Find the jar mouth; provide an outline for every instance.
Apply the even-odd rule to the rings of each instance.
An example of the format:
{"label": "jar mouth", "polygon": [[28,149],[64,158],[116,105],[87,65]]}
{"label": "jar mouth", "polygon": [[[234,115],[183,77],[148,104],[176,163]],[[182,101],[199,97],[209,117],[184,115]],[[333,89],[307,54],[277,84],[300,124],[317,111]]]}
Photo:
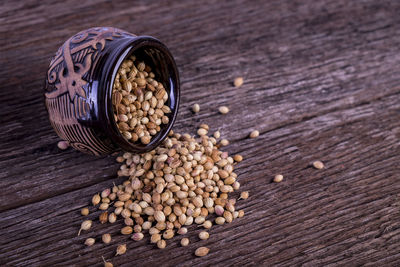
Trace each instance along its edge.
{"label": "jar mouth", "polygon": [[[113,63],[107,76],[105,104],[106,118],[109,123],[112,140],[121,148],[126,152],[142,153],[150,151],[156,148],[166,137],[170,131],[175,121],[178,111],[180,95],[179,80],[179,76],[175,61],[172,56],[167,47],[155,38],[148,36],[140,36],[133,38],[131,42],[126,43],[117,55],[113,59]],[[150,66],[158,81],[162,82],[168,94],[168,99],[165,105],[169,106],[171,112],[165,115],[169,118],[169,123],[160,125],[160,131],[153,136],[149,144],[142,144],[140,141],[132,142],[125,138],[119,130],[114,117],[114,108],[112,104],[112,88],[119,68],[124,60],[132,55],[135,55],[136,58]]]}

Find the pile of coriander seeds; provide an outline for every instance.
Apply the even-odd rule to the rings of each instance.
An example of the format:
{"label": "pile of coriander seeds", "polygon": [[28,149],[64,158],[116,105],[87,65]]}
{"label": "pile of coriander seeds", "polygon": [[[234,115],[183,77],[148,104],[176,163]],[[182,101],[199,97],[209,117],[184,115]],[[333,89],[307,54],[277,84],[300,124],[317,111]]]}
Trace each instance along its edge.
{"label": "pile of coriander seeds", "polygon": [[132,142],[140,142],[143,144],[149,144],[153,136],[157,134],[161,129],[161,125],[170,123],[167,115],[171,112],[170,108],[166,104],[168,98],[168,94],[162,83],[156,80],[155,74],[152,71],[150,66],[145,64],[145,62],[136,60],[136,56],[132,55],[128,59],[124,60],[119,68],[113,85],[112,96],[112,100],[114,111],[114,118],[121,133],[126,139]]}
{"label": "pile of coriander seeds", "polygon": [[[231,222],[235,219],[244,216],[244,211],[235,209],[236,199],[230,198],[229,194],[239,189],[241,184],[237,181],[237,175],[234,171],[234,166],[243,159],[240,155],[231,156],[220,150],[221,144],[216,137],[207,136],[209,129],[208,125],[202,124],[197,132],[199,136],[195,137],[188,134],[179,134],[172,131],[162,144],[153,151],[139,155],[126,153],[116,158],[121,165],[117,175],[130,177],[120,185],[104,189],[101,193],[93,196],[92,204],[102,211],[99,217],[100,223],[115,223],[118,217],[122,217],[125,225],[121,227],[120,234],[128,236],[135,241],[142,240],[146,234],[150,235],[150,242],[161,249],[165,248],[174,236],[181,235],[180,242],[182,246],[187,246],[190,242],[189,238],[183,236],[188,232],[187,226],[194,224],[200,225],[204,229],[199,234],[199,239],[206,240],[211,235],[206,231],[216,224],[220,225]],[[102,239],[105,244],[109,244],[112,238],[111,234],[106,234],[101,237],[91,236],[87,245],[92,245],[95,239]],[[206,247],[199,247],[193,252],[197,256],[206,256],[210,250]],[[124,254],[128,248],[126,244],[120,244],[116,249],[116,255]],[[82,223],[81,230],[89,231],[93,221],[87,220]],[[249,192],[242,192],[240,199],[247,199]],[[81,215],[88,215],[88,210],[84,207]],[[213,135],[220,137],[219,133]]]}

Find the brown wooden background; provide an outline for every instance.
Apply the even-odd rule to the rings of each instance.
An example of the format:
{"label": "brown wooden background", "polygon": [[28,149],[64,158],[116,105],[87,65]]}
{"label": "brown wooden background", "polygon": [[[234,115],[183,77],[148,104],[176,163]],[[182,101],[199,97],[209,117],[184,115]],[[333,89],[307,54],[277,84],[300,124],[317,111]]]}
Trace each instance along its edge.
{"label": "brown wooden background", "polygon": [[[331,266],[400,266],[400,28],[399,1],[378,0],[350,1],[346,0],[260,1],[59,1],[19,1],[5,0],[0,6],[0,264],[13,266],[100,265],[102,255],[107,259],[112,258],[116,245],[126,239],[117,234],[123,222],[112,225],[95,225],[94,230],[76,237],[81,220],[80,209],[88,204],[92,195],[115,182],[122,182],[115,175],[118,166],[113,157],[97,158],[69,150],[62,152],[56,146],[58,139],[48,122],[43,100],[43,87],[46,69],[57,48],[72,34],[91,26],[113,26],[138,34],[152,35],[163,41],[172,51],[180,70],[182,85],[181,107],[174,131],[193,133],[200,123],[207,123],[231,141],[226,151],[244,154],[245,160],[237,170],[243,190],[251,191],[251,197],[237,205],[245,210],[246,216],[227,225],[212,228],[210,240],[200,242],[196,236],[199,230],[192,226],[190,247],[181,248],[176,237],[162,252],[149,244],[148,237],[138,243],[128,241],[128,254],[112,259],[114,266],[187,266],[199,265],[226,266],[232,265]],[[98,238],[102,233],[111,232],[115,240],[107,247],[100,242],[87,249],[83,244],[84,239],[93,235]],[[193,251],[202,244],[211,247],[211,253],[203,258],[194,258]],[[310,168],[309,163],[316,159],[324,161],[327,169],[320,171]],[[232,88],[231,82],[235,76],[243,76],[246,83],[240,88]],[[271,183],[272,176],[281,172],[286,178],[280,185]],[[226,116],[219,115],[216,108],[226,104],[232,111]],[[260,138],[253,140],[246,138],[251,129],[260,129]],[[200,103],[201,112],[194,117],[188,108],[195,103]]]}

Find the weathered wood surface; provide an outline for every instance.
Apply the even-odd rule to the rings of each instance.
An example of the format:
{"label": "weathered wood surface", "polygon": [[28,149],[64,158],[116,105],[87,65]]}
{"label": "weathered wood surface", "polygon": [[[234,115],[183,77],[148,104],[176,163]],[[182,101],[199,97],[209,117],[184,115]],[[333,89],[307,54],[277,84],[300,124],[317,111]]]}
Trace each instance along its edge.
{"label": "weathered wood surface", "polygon": [[[156,264],[165,266],[220,265],[340,266],[369,265],[400,266],[400,55],[400,1],[348,1],[344,0],[302,1],[145,1],[17,1],[5,0],[0,7],[0,171],[0,264],[13,266],[100,265],[102,256],[113,261],[114,266],[148,266]],[[128,240],[128,254],[112,259],[116,245],[126,238],[117,234],[123,222],[112,225],[96,225],[93,231],[76,237],[81,220],[79,209],[87,205],[93,193],[123,180],[116,177],[117,164],[112,157],[96,158],[71,150],[60,152],[56,146],[58,139],[49,124],[43,102],[43,83],[49,59],[66,38],[85,28],[99,25],[114,26],[134,33],[156,36],[170,48],[179,66],[182,84],[181,108],[174,131],[192,133],[200,122],[206,123],[232,141],[226,151],[244,154],[245,160],[237,169],[243,189],[251,191],[251,198],[238,204],[246,211],[246,216],[227,225],[212,228],[210,240],[200,242],[196,236],[199,230],[191,226],[190,247],[180,248],[177,237],[162,251],[148,244],[148,238],[138,243]],[[84,247],[83,240],[95,233],[111,232],[115,237],[112,245],[104,246],[99,242],[89,248]],[[192,253],[199,245],[206,245],[212,249],[207,257],[195,258]],[[324,161],[327,169],[318,171],[308,167],[315,158]],[[237,89],[230,85],[235,76],[244,76],[246,84]],[[228,105],[232,111],[223,117],[216,112],[219,105]],[[270,180],[279,172],[285,176],[284,182],[274,185]],[[194,116],[188,109],[194,103],[200,103],[201,113]],[[247,136],[251,129],[260,129],[260,138],[249,140]]]}

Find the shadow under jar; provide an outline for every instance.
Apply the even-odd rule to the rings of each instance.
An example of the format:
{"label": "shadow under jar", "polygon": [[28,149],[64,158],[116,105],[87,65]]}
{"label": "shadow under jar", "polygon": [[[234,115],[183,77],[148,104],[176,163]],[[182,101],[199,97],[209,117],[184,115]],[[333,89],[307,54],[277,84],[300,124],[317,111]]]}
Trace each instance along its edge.
{"label": "shadow under jar", "polygon": [[[71,37],[59,49],[50,64],[45,85],[45,102],[49,115],[49,119],[54,129],[61,139],[68,141],[72,147],[80,151],[98,156],[110,154],[121,150],[136,153],[143,153],[154,149],[166,138],[174,123],[177,115],[180,97],[180,88],[178,71],[174,60],[167,47],[155,38],[148,36],[137,36],[119,29],[108,27],[98,27],[85,30]],[[166,124],[162,124],[159,132],[153,136],[149,144],[128,141],[120,132],[114,118],[114,109],[112,101],[112,88],[119,68],[122,62],[133,54],[139,60],[150,66],[158,81],[163,83],[168,95],[167,105],[172,110],[167,115],[170,121]]]}

